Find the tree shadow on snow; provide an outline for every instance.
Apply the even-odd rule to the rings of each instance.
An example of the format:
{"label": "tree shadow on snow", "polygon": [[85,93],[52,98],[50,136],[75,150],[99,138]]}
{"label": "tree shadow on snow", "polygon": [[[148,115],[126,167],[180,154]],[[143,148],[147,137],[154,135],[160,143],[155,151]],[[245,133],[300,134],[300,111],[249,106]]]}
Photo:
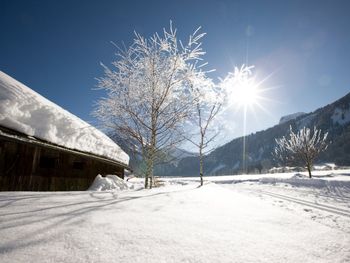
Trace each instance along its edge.
{"label": "tree shadow on snow", "polygon": [[[95,193],[83,192],[75,193],[67,192],[48,194],[37,193],[16,197],[16,193],[11,193],[8,197],[2,196],[0,202],[5,202],[0,211],[12,209],[17,210],[24,210],[4,213],[0,213],[0,236],[8,236],[0,242],[0,255],[8,254],[16,250],[39,246],[48,242],[52,242],[65,232],[68,226],[78,226],[88,219],[88,214],[100,210],[113,207],[113,211],[117,211],[123,209],[117,204],[126,203],[139,199],[152,198],[158,196],[176,194],[180,192],[194,190],[192,189],[182,189],[178,191],[167,191],[148,194],[144,192],[128,192],[132,194],[138,193],[134,196],[118,197],[118,193]],[[28,203],[21,204],[20,201],[29,201],[33,203],[29,206],[39,206],[40,208],[26,210]],[[80,200],[73,201],[66,198],[72,195],[77,196]],[[58,205],[50,205],[51,201],[57,203],[60,195],[62,198]],[[16,235],[9,237],[7,233],[16,233]],[[52,229],[56,230],[53,235]],[[86,200],[87,197],[93,200]],[[80,201],[83,199],[87,201]]]}

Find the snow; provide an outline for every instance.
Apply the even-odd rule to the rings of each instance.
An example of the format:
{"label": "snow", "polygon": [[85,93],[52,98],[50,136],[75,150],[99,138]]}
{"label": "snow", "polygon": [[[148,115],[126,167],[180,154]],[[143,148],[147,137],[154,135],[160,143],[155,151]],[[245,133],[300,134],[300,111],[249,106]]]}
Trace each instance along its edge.
{"label": "snow", "polygon": [[[306,168],[295,166],[297,167],[283,166],[281,167],[271,167],[273,168],[269,169],[269,173],[282,173],[300,171],[306,171]],[[336,169],[338,167],[333,163],[321,163],[319,164],[313,165],[313,169],[315,170],[322,171],[327,171]]]}
{"label": "snow", "polygon": [[[271,177],[273,178],[264,177],[260,179],[259,180],[260,183],[268,183],[272,184],[281,183],[288,184],[296,186],[300,186],[318,188],[327,188],[339,186],[342,186],[350,188],[350,180],[339,180],[339,177],[335,180],[324,180],[324,178],[321,179],[317,178],[309,179],[308,176],[301,174],[297,174],[290,178],[285,178]],[[335,175],[331,174],[326,176],[328,177],[332,177]]]}
{"label": "snow", "polygon": [[217,166],[212,169],[211,174],[214,174],[218,171],[226,167],[226,165],[221,163],[217,165]]}
{"label": "snow", "polygon": [[[304,181],[321,180],[327,181],[350,182],[350,170],[315,171],[315,179],[310,180],[294,173],[276,174],[205,177],[206,181],[203,187],[198,188],[198,178],[162,178],[166,186],[148,190],[144,189],[100,192],[88,191],[80,192],[0,192],[0,262],[6,263],[31,262],[202,262],[350,262],[350,188],[348,183],[323,187],[316,187],[300,184],[297,188],[282,179],[292,179]],[[262,178],[280,178],[282,182],[260,183]],[[143,179],[129,178],[128,183],[138,185]]]}
{"label": "snow", "polygon": [[91,191],[119,191],[128,189],[128,185],[124,182],[124,180],[119,177],[115,175],[107,175],[104,177],[99,174],[100,175],[97,175],[92,184],[89,188],[88,190]]}
{"label": "snow", "polygon": [[335,163],[326,163],[322,164],[314,165],[314,169],[317,170],[334,170],[337,166],[336,167]]}
{"label": "snow", "polygon": [[129,156],[116,144],[102,132],[45,98],[28,87],[0,71],[0,125],[37,138],[68,148],[82,151],[109,158],[127,165],[129,161]]}
{"label": "snow", "polygon": [[310,124],[317,115],[316,113],[312,113],[314,114],[309,114],[299,120],[298,121],[297,123],[298,129],[301,129],[310,125]]}
{"label": "snow", "polygon": [[343,125],[349,122],[350,122],[350,106],[348,109],[344,109],[336,108],[334,111],[333,116],[332,114],[331,118],[334,124],[337,123],[341,125]]}
{"label": "snow", "polygon": [[307,114],[303,112],[298,112],[296,113],[284,116],[280,118],[279,124],[285,123],[291,120],[293,120],[299,117],[300,116]]}
{"label": "snow", "polygon": [[[228,175],[224,176],[206,176],[205,179],[211,182],[218,183],[228,183],[251,182],[258,182],[263,179],[268,178],[275,180],[286,180],[298,178],[303,182],[306,177],[308,181],[312,181],[318,179],[328,181],[342,181],[345,183],[350,182],[350,169],[342,169],[338,170],[311,171],[313,178],[310,180],[308,177],[308,172],[294,173],[296,172],[279,173],[257,174]],[[180,180],[193,181],[199,181],[198,177],[188,177]],[[168,180],[178,180],[177,178]]]}

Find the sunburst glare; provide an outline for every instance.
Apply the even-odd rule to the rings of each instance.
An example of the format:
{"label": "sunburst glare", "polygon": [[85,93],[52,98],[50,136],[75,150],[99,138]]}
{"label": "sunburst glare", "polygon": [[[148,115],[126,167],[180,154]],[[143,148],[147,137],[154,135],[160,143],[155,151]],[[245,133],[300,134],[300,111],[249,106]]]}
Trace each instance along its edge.
{"label": "sunburst glare", "polygon": [[226,97],[228,108],[233,108],[237,111],[242,109],[243,117],[243,121],[242,125],[243,131],[243,140],[242,163],[242,172],[245,173],[246,171],[246,147],[245,142],[247,119],[247,115],[248,109],[252,111],[255,117],[255,110],[258,108],[264,111],[265,113],[270,114],[269,112],[262,104],[263,101],[272,101],[264,96],[262,95],[268,90],[273,89],[273,87],[264,87],[265,82],[274,74],[271,74],[259,81],[257,81],[257,77],[253,73],[254,66],[249,66],[243,65],[239,68],[235,66],[234,72],[229,73],[225,79],[221,82],[226,93]]}
{"label": "sunburst glare", "polygon": [[239,68],[235,66],[234,72],[230,72],[226,77],[227,78],[221,80],[221,84],[226,95],[227,106],[226,110],[234,109],[236,111],[242,110],[245,111],[251,111],[255,115],[257,109],[261,110],[267,114],[272,115],[264,105],[267,102],[277,102],[274,100],[266,96],[268,91],[279,87],[266,86],[267,81],[274,73],[268,75],[261,79],[258,79],[256,74],[253,73],[254,66],[249,66],[243,65]]}
{"label": "sunburst glare", "polygon": [[242,83],[236,87],[234,91],[234,95],[232,97],[233,102],[234,102],[240,106],[251,106],[257,103],[259,98],[258,94],[259,90],[255,83],[252,81],[247,81],[243,83]]}

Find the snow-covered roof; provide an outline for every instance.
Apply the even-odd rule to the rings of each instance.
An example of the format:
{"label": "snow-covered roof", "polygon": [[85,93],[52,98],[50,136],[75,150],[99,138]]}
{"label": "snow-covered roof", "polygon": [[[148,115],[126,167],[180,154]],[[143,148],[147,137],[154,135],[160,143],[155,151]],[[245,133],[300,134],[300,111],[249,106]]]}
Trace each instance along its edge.
{"label": "snow-covered roof", "polygon": [[71,113],[45,98],[33,90],[4,73],[0,70],[0,126],[2,126],[51,143],[71,149],[89,153],[100,156],[128,165],[129,161],[129,156],[115,143],[110,138],[100,131]]}

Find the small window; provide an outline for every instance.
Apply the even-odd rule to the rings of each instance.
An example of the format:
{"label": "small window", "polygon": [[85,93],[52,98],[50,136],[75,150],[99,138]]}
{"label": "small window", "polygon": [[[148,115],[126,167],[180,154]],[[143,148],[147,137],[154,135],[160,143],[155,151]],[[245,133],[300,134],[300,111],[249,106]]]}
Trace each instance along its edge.
{"label": "small window", "polygon": [[56,164],[56,158],[44,156],[41,156],[40,161],[40,165],[39,163],[40,168],[51,169],[55,168]]}
{"label": "small window", "polygon": [[73,162],[73,169],[82,170],[84,169],[85,165],[85,163],[83,162],[82,162],[77,161]]}

